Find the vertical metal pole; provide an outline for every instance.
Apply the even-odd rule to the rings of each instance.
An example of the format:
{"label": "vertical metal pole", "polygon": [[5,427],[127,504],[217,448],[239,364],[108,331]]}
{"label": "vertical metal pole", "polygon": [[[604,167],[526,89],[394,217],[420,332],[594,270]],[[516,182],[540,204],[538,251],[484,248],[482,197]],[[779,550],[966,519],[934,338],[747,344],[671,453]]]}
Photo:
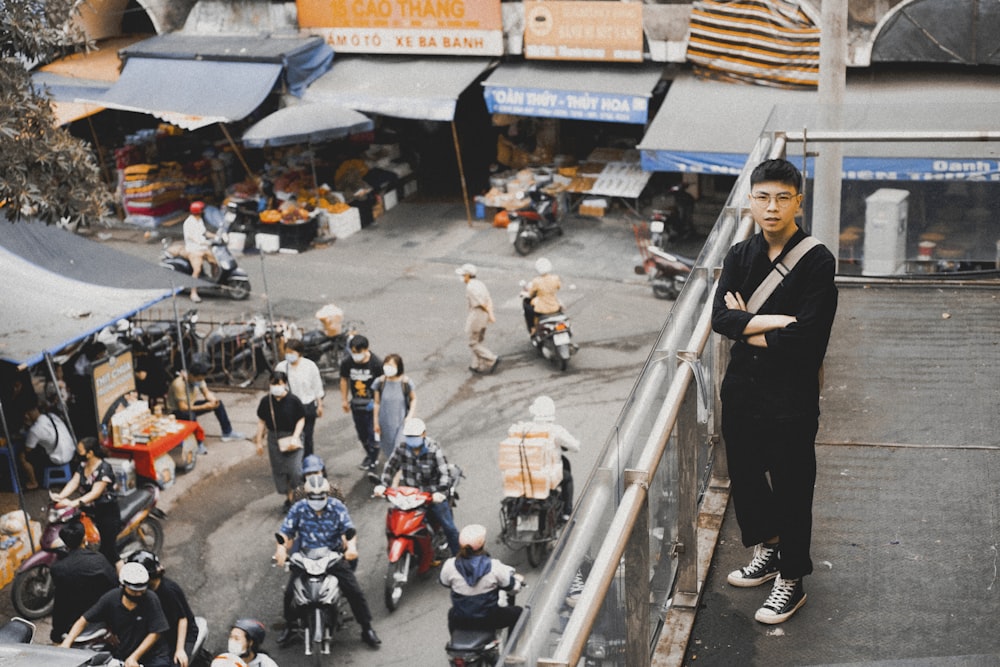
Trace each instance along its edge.
{"label": "vertical metal pole", "polygon": [[[841,129],[843,104],[846,85],[847,33],[848,0],[824,0],[821,9],[821,42],[819,80],[820,123],[823,129],[835,130]],[[812,234],[824,244],[833,254],[836,260],[839,256],[839,245],[843,148],[840,142],[830,142],[823,145],[816,162],[813,197]]]}
{"label": "vertical metal pole", "polygon": [[451,126],[455,151],[460,177],[467,217],[467,222],[468,226],[472,226],[472,217],[469,197],[466,179],[457,130],[457,127],[453,119]]}
{"label": "vertical metal pole", "polygon": [[631,530],[624,554],[624,569],[626,628],[625,665],[643,667],[650,665],[650,579],[649,546],[649,494],[645,494],[632,531]]}
{"label": "vertical metal pole", "polygon": [[698,583],[697,523],[698,519],[697,429],[697,386],[693,378],[685,391],[675,428],[678,456],[678,532],[679,552],[677,577],[675,589],[675,602],[685,606],[697,599]]}

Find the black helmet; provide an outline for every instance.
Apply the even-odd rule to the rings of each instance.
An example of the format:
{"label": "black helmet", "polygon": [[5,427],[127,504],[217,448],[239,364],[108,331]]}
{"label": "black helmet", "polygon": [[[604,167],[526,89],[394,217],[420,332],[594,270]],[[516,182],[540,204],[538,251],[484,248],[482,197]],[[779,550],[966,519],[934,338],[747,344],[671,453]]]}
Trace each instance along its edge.
{"label": "black helmet", "polygon": [[264,624],[260,620],[249,618],[236,619],[232,627],[240,629],[244,632],[252,643],[255,652],[259,650],[266,636],[266,629]]}
{"label": "black helmet", "polygon": [[140,550],[130,554],[125,562],[130,563],[137,563],[143,566],[147,571],[151,579],[162,575],[165,570],[155,553],[147,550]]}

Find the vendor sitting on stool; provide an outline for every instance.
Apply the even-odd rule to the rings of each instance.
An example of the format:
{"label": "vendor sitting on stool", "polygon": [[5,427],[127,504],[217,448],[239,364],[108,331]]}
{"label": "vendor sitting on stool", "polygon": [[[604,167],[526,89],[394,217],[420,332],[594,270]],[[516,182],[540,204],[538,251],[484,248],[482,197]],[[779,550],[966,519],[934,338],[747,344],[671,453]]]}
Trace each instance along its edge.
{"label": "vendor sitting on stool", "polygon": [[[186,370],[181,370],[171,383],[166,398],[167,410],[179,419],[197,422],[197,415],[213,411],[222,430],[221,438],[223,442],[246,438],[243,434],[233,430],[224,405],[208,388],[205,379],[209,369],[203,360],[194,360]],[[198,450],[199,454],[209,453],[203,441],[199,441]]]}

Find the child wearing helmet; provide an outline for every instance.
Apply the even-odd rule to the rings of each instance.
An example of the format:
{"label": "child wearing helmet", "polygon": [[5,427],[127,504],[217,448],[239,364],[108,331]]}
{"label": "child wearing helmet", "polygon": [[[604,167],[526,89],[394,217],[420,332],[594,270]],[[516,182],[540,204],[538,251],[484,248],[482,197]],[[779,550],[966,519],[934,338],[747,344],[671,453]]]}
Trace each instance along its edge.
{"label": "child wearing helmet", "polygon": [[108,591],[76,621],[61,643],[62,647],[69,649],[88,623],[104,623],[111,634],[118,638],[118,644],[111,650],[113,657],[123,661],[126,667],[135,667],[140,664],[146,667],[173,667],[173,656],[162,636],[169,628],[168,624],[156,595],[149,590],[149,573],[143,565],[134,562],[124,564],[119,573],[120,588]]}
{"label": "child wearing helmet", "polygon": [[[242,618],[235,621],[229,633],[227,647],[227,655],[239,660],[247,667],[277,667],[277,663],[266,653],[261,650],[266,634],[266,629],[263,623],[257,619],[247,618]],[[225,664],[239,664],[234,662]]]}

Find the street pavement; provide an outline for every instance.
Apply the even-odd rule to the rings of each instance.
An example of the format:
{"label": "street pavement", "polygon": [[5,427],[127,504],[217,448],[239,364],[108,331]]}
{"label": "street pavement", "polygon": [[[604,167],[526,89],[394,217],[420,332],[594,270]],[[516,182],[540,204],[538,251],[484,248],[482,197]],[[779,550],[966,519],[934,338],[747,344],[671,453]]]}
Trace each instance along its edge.
{"label": "street pavement", "polygon": [[[600,219],[572,217],[565,220],[566,235],[548,242],[529,257],[518,257],[503,231],[483,221],[468,222],[460,202],[403,202],[362,232],[300,254],[248,255],[239,258],[254,284],[251,299],[241,302],[207,298],[198,305],[178,296],[177,311],[197,307],[202,323],[232,321],[269,313],[312,329],[318,325],[313,313],[326,303],[338,304],[348,320],[360,320],[376,354],[400,353],[416,388],[419,415],[428,423],[428,435],[440,441],[449,459],[465,470],[455,522],[486,524],[493,554],[525,572],[531,585],[537,583],[523,552],[513,552],[496,542],[501,488],[496,447],[511,423],[526,418],[534,396],[547,393],[557,403],[557,418],[583,442],[583,451],[571,457],[579,490],[593,465],[669,311],[671,302],[655,299],[645,278],[632,272],[639,259],[630,220],[612,215]],[[217,422],[203,417],[209,453],[161,495],[169,515],[163,559],[168,573],[184,587],[196,612],[209,618],[212,650],[223,648],[228,624],[244,614],[260,617],[269,627],[268,646],[281,666],[307,664],[299,645],[279,651],[272,642],[282,625],[279,599],[287,576],[269,567],[282,499],[273,489],[266,460],[256,456],[249,441],[221,443]],[[357,468],[362,456],[349,415],[342,413],[337,386],[329,383],[325,414],[317,424],[317,452],[326,460],[332,481],[342,488],[359,533],[361,562],[358,573],[384,644],[377,653],[360,643],[357,625],[352,624],[323,664],[393,665],[432,664],[444,660],[448,595],[431,577],[410,584],[397,611],[390,614],[383,605],[385,502],[371,498],[371,485]],[[574,336],[580,350],[563,374],[538,356],[528,343],[521,312],[518,281],[531,279],[536,258],[548,256],[563,281],[562,299],[572,320]],[[453,270],[465,262],[475,263],[494,300],[499,321],[489,329],[486,342],[503,359],[494,375],[471,374],[463,326],[465,315],[464,285]],[[263,390],[260,384],[246,392],[216,386],[237,429],[250,436],[256,428],[255,408]],[[101,231],[101,240],[131,254],[156,261],[160,243],[133,229]],[[171,319],[175,305],[168,301],[151,309],[147,316]]]}

